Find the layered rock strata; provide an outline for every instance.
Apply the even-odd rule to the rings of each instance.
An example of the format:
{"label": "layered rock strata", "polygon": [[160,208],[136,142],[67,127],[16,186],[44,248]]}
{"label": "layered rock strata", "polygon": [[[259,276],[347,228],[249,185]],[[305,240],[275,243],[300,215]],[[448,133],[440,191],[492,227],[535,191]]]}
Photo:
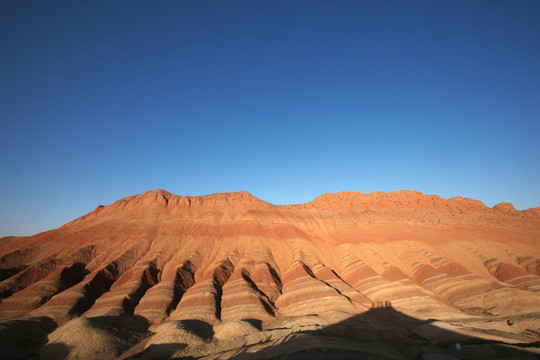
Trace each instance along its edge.
{"label": "layered rock strata", "polygon": [[[273,328],[329,324],[386,306],[418,319],[450,319],[462,316],[511,315],[540,312],[540,208],[518,211],[506,204],[490,208],[478,201],[462,198],[444,199],[411,191],[366,194],[350,192],[323,195],[307,204],[282,206],[269,204],[245,192],[193,197],[174,195],[160,189],[125,198],[96,210],[57,229],[29,237],[0,239],[0,319],[4,321],[52,321],[51,334],[47,341],[58,341],[63,329],[96,327],[107,319],[130,319],[147,330],[132,335],[135,342],[146,336],[137,351],[170,341],[193,346]],[[134,344],[116,343],[105,356],[119,356]]]}

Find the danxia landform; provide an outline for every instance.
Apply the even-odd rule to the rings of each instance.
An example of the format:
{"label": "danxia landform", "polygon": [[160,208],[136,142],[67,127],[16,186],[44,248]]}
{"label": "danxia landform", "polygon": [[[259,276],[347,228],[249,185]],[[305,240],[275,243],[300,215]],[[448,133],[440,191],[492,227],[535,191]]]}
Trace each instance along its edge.
{"label": "danxia landform", "polygon": [[448,199],[413,191],[323,194],[309,203],[294,205],[273,205],[244,192],[182,197],[163,190],[153,190],[105,205],[59,228],[29,237],[5,237],[0,240],[0,359],[196,359],[345,358],[389,359],[470,358],[540,357],[540,208],[518,211],[508,202],[489,208],[479,201],[460,197]]}

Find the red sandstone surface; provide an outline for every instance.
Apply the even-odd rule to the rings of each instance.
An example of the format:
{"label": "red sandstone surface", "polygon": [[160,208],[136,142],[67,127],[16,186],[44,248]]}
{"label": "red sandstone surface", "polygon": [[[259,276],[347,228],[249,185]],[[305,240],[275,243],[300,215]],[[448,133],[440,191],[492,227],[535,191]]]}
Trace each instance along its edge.
{"label": "red sandstone surface", "polygon": [[[315,348],[343,358],[360,354],[368,358],[427,358],[431,352],[452,356],[451,351],[440,345],[461,341],[468,358],[481,358],[492,351],[499,357],[505,357],[491,342],[506,346],[508,356],[537,356],[540,333],[540,208],[519,211],[506,202],[490,208],[478,201],[459,197],[448,199],[413,191],[325,194],[306,204],[282,206],[269,204],[245,192],[196,196],[178,196],[157,189],[103,206],[59,228],[29,237],[4,237],[0,241],[0,358],[97,358],[267,358],[306,355]],[[373,347],[384,338],[388,344]]]}

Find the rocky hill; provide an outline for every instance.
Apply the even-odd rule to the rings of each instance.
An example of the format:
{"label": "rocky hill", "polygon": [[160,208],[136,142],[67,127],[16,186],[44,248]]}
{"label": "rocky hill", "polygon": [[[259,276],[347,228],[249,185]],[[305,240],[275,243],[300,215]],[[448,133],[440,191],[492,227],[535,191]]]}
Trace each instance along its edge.
{"label": "rocky hill", "polygon": [[84,359],[251,358],[365,358],[384,359],[452,357],[476,358],[533,357],[540,355],[540,208],[519,211],[506,202],[490,208],[478,201],[459,197],[448,199],[413,191],[325,194],[306,204],[282,206],[273,205],[244,192],[198,196],[180,196],[156,189],[103,206],[55,230],[28,237],[7,237],[0,239],[0,358]]}

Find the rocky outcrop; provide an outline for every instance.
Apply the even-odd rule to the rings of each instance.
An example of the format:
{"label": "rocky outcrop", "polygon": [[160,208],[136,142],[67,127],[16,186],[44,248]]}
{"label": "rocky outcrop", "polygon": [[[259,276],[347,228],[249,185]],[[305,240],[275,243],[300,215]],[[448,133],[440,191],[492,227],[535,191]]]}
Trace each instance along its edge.
{"label": "rocky outcrop", "polygon": [[[5,329],[22,327],[21,321],[39,325],[47,320],[48,338],[33,350],[52,357],[60,343],[71,349],[67,358],[91,354],[92,342],[82,334],[86,332],[107,343],[102,358],[140,354],[161,354],[166,350],[206,346],[219,342],[233,348],[237,337],[256,344],[283,336],[291,336],[299,328],[319,329],[336,323],[347,324],[332,328],[332,334],[364,326],[384,326],[391,320],[370,317],[368,325],[359,320],[356,326],[349,322],[364,314],[380,314],[375,309],[390,307],[419,321],[452,319],[470,316],[521,316],[540,311],[540,219],[533,210],[519,211],[504,202],[491,209],[478,201],[459,197],[446,200],[438,196],[411,191],[365,194],[352,192],[325,194],[306,204],[278,206],[267,203],[246,192],[193,197],[174,195],[161,189],[123,199],[95,210],[55,230],[29,237],[0,239],[0,318]],[[115,329],[125,325],[133,331],[124,339]],[[114,326],[107,329],[108,318]]]}

